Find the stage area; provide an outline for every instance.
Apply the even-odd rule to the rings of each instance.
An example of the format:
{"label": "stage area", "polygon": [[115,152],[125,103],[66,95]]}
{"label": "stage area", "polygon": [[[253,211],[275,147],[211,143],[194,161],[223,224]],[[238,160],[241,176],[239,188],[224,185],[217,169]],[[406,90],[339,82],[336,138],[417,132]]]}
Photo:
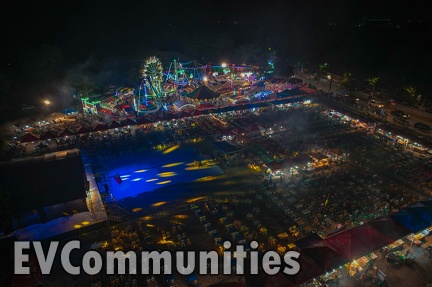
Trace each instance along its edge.
{"label": "stage area", "polygon": [[188,183],[193,182],[206,181],[223,174],[222,169],[207,157],[200,154],[198,149],[189,146],[187,147],[174,146],[158,151],[149,151],[137,154],[116,157],[100,163],[100,169],[96,169],[96,173],[101,173],[110,178],[110,192],[116,201],[130,197],[135,197],[139,194],[181,183]]}

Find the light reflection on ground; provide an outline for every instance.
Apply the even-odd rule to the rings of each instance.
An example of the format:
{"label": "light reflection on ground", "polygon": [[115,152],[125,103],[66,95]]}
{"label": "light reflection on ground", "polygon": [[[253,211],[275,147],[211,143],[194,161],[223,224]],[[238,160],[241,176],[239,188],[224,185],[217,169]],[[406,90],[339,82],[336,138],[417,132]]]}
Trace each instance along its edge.
{"label": "light reflection on ground", "polygon": [[[133,198],[140,194],[158,189],[162,186],[168,186],[180,183],[189,183],[197,180],[206,178],[210,179],[215,176],[219,176],[223,174],[222,169],[211,161],[206,160],[202,158],[198,158],[196,149],[192,147],[183,147],[175,146],[162,151],[149,151],[138,154],[130,155],[109,159],[103,162],[104,170],[107,177],[111,177],[111,187],[110,191],[116,200],[120,200],[129,197]],[[113,178],[117,173],[123,181],[119,185]],[[193,164],[200,161],[204,165],[199,167]],[[164,180],[167,178],[171,180]]]}

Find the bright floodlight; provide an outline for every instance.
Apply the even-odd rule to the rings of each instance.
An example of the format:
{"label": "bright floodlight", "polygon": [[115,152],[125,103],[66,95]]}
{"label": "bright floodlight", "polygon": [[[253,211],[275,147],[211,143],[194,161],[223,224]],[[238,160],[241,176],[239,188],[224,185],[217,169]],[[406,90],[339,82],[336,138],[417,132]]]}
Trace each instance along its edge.
{"label": "bright floodlight", "polygon": [[45,100],[44,103],[45,105],[49,105],[52,103],[48,100]]}
{"label": "bright floodlight", "polygon": [[207,77],[203,77],[203,81],[206,82],[208,81],[208,78]]}
{"label": "bright floodlight", "polygon": [[222,63],[221,65],[224,69],[227,65],[226,63]]}
{"label": "bright floodlight", "polygon": [[329,75],[326,77],[330,80],[333,78],[331,77],[333,76]]}

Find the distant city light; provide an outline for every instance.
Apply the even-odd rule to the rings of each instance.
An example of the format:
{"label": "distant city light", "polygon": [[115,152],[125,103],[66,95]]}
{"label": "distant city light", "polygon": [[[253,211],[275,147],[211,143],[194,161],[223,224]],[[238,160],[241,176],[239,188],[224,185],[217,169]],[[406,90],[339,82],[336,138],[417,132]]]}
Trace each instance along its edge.
{"label": "distant city light", "polygon": [[228,65],[226,63],[222,63],[221,66],[222,67],[224,68]]}
{"label": "distant city light", "polygon": [[45,105],[49,105],[52,103],[48,100],[45,100],[44,103]]}

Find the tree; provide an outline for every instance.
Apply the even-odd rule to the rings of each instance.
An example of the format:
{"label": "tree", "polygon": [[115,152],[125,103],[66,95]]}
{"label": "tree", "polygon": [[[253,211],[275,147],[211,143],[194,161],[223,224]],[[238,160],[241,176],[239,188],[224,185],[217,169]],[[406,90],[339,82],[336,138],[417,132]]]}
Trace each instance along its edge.
{"label": "tree", "polygon": [[413,86],[408,86],[404,88],[404,91],[411,97],[415,97],[416,93],[416,88]]}
{"label": "tree", "polygon": [[89,75],[85,75],[78,78],[73,85],[77,92],[80,97],[88,97],[90,93],[91,93],[97,89],[97,88],[94,82],[90,76]]}
{"label": "tree", "polygon": [[325,64],[323,64],[319,65],[317,75],[318,78],[322,78],[322,77],[327,75],[328,73],[328,66],[326,62]]}
{"label": "tree", "polygon": [[367,80],[369,84],[372,88],[372,92],[374,92],[377,82],[381,79],[378,77],[373,77],[368,79]]}
{"label": "tree", "polygon": [[340,86],[342,87],[351,93],[354,90],[355,86],[355,82],[353,78],[351,73],[349,72],[345,72],[347,73],[344,73],[342,80],[341,78]]}

